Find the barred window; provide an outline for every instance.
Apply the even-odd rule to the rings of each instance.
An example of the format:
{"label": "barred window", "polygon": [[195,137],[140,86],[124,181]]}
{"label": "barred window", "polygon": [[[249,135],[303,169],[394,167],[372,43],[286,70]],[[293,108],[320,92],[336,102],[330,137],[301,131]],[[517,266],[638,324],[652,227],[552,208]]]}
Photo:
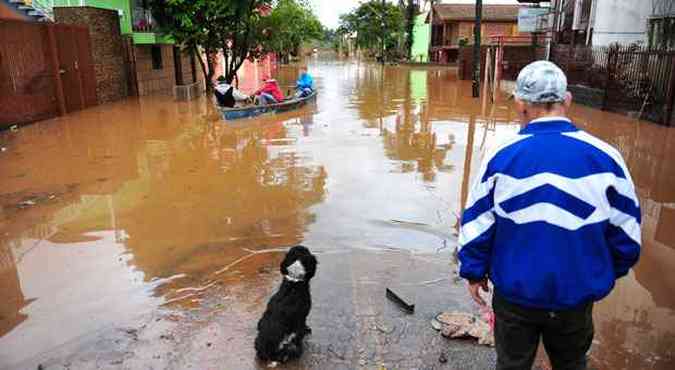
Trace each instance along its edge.
{"label": "barred window", "polygon": [[675,49],[675,16],[670,16],[668,17],[655,17],[649,19],[649,45],[654,48]]}

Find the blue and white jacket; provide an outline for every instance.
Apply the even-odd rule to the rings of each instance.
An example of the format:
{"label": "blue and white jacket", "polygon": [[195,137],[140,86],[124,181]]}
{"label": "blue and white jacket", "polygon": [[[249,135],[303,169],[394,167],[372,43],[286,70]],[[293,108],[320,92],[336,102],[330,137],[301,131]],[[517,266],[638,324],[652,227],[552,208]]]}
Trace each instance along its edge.
{"label": "blue and white jacket", "polygon": [[641,241],[641,215],[637,195],[628,170],[620,153],[608,144],[576,128],[567,118],[548,118],[532,121],[515,137],[497,148],[483,163],[463,214],[459,243],[460,276],[470,280],[478,280],[487,277],[493,282],[496,292],[512,303],[536,309],[559,310],[574,308],[588,302],[600,300],[610,293],[616,279],[627,274],[639,257]]}

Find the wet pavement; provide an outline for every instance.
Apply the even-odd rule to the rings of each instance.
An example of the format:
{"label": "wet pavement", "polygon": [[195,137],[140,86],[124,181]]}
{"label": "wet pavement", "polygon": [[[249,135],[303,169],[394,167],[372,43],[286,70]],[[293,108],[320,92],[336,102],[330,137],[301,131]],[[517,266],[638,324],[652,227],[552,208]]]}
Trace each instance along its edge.
{"label": "wet pavement", "polygon": [[[455,271],[457,219],[470,182],[488,148],[519,129],[508,100],[495,104],[470,98],[470,82],[457,80],[454,69],[385,67],[358,62],[313,61],[309,64],[320,90],[317,104],[296,112],[225,124],[206,99],[181,104],[162,97],[134,99],[98,107],[0,134],[0,369],[34,369],[41,363],[45,369],[251,369],[265,367],[255,362],[252,345],[256,322],[279,281],[278,265],[287,247],[300,243],[312,248],[320,263],[312,288],[314,304],[309,323],[313,330],[302,360],[284,366],[290,369],[493,369],[494,351],[467,341],[447,341],[430,327],[431,318],[442,310],[476,311]],[[675,150],[675,131],[618,115],[575,106],[573,116],[580,126],[619,147],[626,158],[643,201],[644,247],[640,263],[595,310],[596,339],[590,356],[597,369],[671,369],[675,367],[675,228],[675,167],[669,161]],[[406,315],[384,297],[387,286],[416,303],[415,315]],[[292,84],[298,69],[284,66],[274,73],[284,86]],[[438,362],[440,353],[447,353],[448,363]]]}

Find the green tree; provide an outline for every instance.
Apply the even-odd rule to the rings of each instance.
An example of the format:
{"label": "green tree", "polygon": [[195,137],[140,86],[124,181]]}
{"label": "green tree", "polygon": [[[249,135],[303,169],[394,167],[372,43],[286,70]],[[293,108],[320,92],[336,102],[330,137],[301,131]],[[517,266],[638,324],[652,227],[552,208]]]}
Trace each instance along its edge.
{"label": "green tree", "polygon": [[272,0],[220,0],[228,4],[227,8],[230,12],[221,14],[222,20],[217,23],[217,33],[221,35],[221,47],[225,61],[224,69],[226,78],[233,78],[246,59],[254,60],[266,54],[265,41],[264,35],[268,32],[265,28],[264,19],[268,17],[271,9]]}
{"label": "green tree", "polygon": [[[213,89],[211,83],[213,76],[213,59],[218,51],[222,52],[225,62],[224,69],[226,78],[233,78],[243,63],[248,58],[255,59],[264,52],[264,48],[261,44],[263,31],[261,20],[266,16],[273,0],[151,0],[150,4],[163,32],[173,38],[176,43],[197,55],[205,77],[207,90]],[[205,61],[199,51],[200,47],[206,56]]]}
{"label": "green tree", "polygon": [[271,14],[262,21],[263,27],[265,31],[263,42],[267,50],[278,54],[281,60],[288,61],[289,55],[297,55],[298,51],[303,44],[309,41],[322,39],[324,35],[323,26],[313,12],[307,3],[295,0],[279,0]]}
{"label": "green tree", "polygon": [[399,0],[399,7],[405,16],[405,24],[404,28],[405,36],[404,52],[408,60],[411,56],[411,50],[413,42],[414,33],[415,17],[419,14],[419,10],[417,4],[415,0]]}
{"label": "green tree", "polygon": [[374,55],[381,55],[381,44],[384,37],[385,53],[390,55],[394,53],[399,49],[404,29],[404,18],[400,8],[394,4],[386,3],[383,5],[381,1],[377,0],[372,0],[363,3],[353,11],[340,17],[340,25],[338,29],[338,33],[343,35],[352,34],[356,36],[355,40],[357,48],[368,50]]}
{"label": "green tree", "polygon": [[[200,0],[193,1],[187,0],[152,0],[150,4],[154,16],[157,20],[163,33],[169,36],[186,51],[196,56],[198,60],[205,78],[206,88],[209,92],[212,88],[213,66],[214,56],[218,49],[219,41],[218,35],[210,28],[216,16],[218,1]],[[200,48],[204,51],[206,58],[203,57]]]}

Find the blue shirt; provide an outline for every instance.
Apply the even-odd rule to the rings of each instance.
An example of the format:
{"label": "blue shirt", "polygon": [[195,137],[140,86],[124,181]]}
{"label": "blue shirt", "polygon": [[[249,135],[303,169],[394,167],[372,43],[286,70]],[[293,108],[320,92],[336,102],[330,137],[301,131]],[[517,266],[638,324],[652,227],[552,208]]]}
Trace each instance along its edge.
{"label": "blue shirt", "polygon": [[639,257],[641,241],[641,216],[638,198],[628,170],[620,153],[608,144],[575,127],[568,119],[560,117],[535,120],[522,129],[517,136],[500,146],[483,164],[464,211],[459,241],[460,276],[470,280],[479,280],[488,276],[493,283],[496,291],[510,302],[532,308],[555,310],[575,308],[583,304],[601,299],[610,293],[616,279],[627,274]]}
{"label": "blue shirt", "polygon": [[296,83],[296,88],[301,89],[310,88],[308,89],[313,89],[313,79],[309,74],[305,72],[306,73],[302,73]]}

